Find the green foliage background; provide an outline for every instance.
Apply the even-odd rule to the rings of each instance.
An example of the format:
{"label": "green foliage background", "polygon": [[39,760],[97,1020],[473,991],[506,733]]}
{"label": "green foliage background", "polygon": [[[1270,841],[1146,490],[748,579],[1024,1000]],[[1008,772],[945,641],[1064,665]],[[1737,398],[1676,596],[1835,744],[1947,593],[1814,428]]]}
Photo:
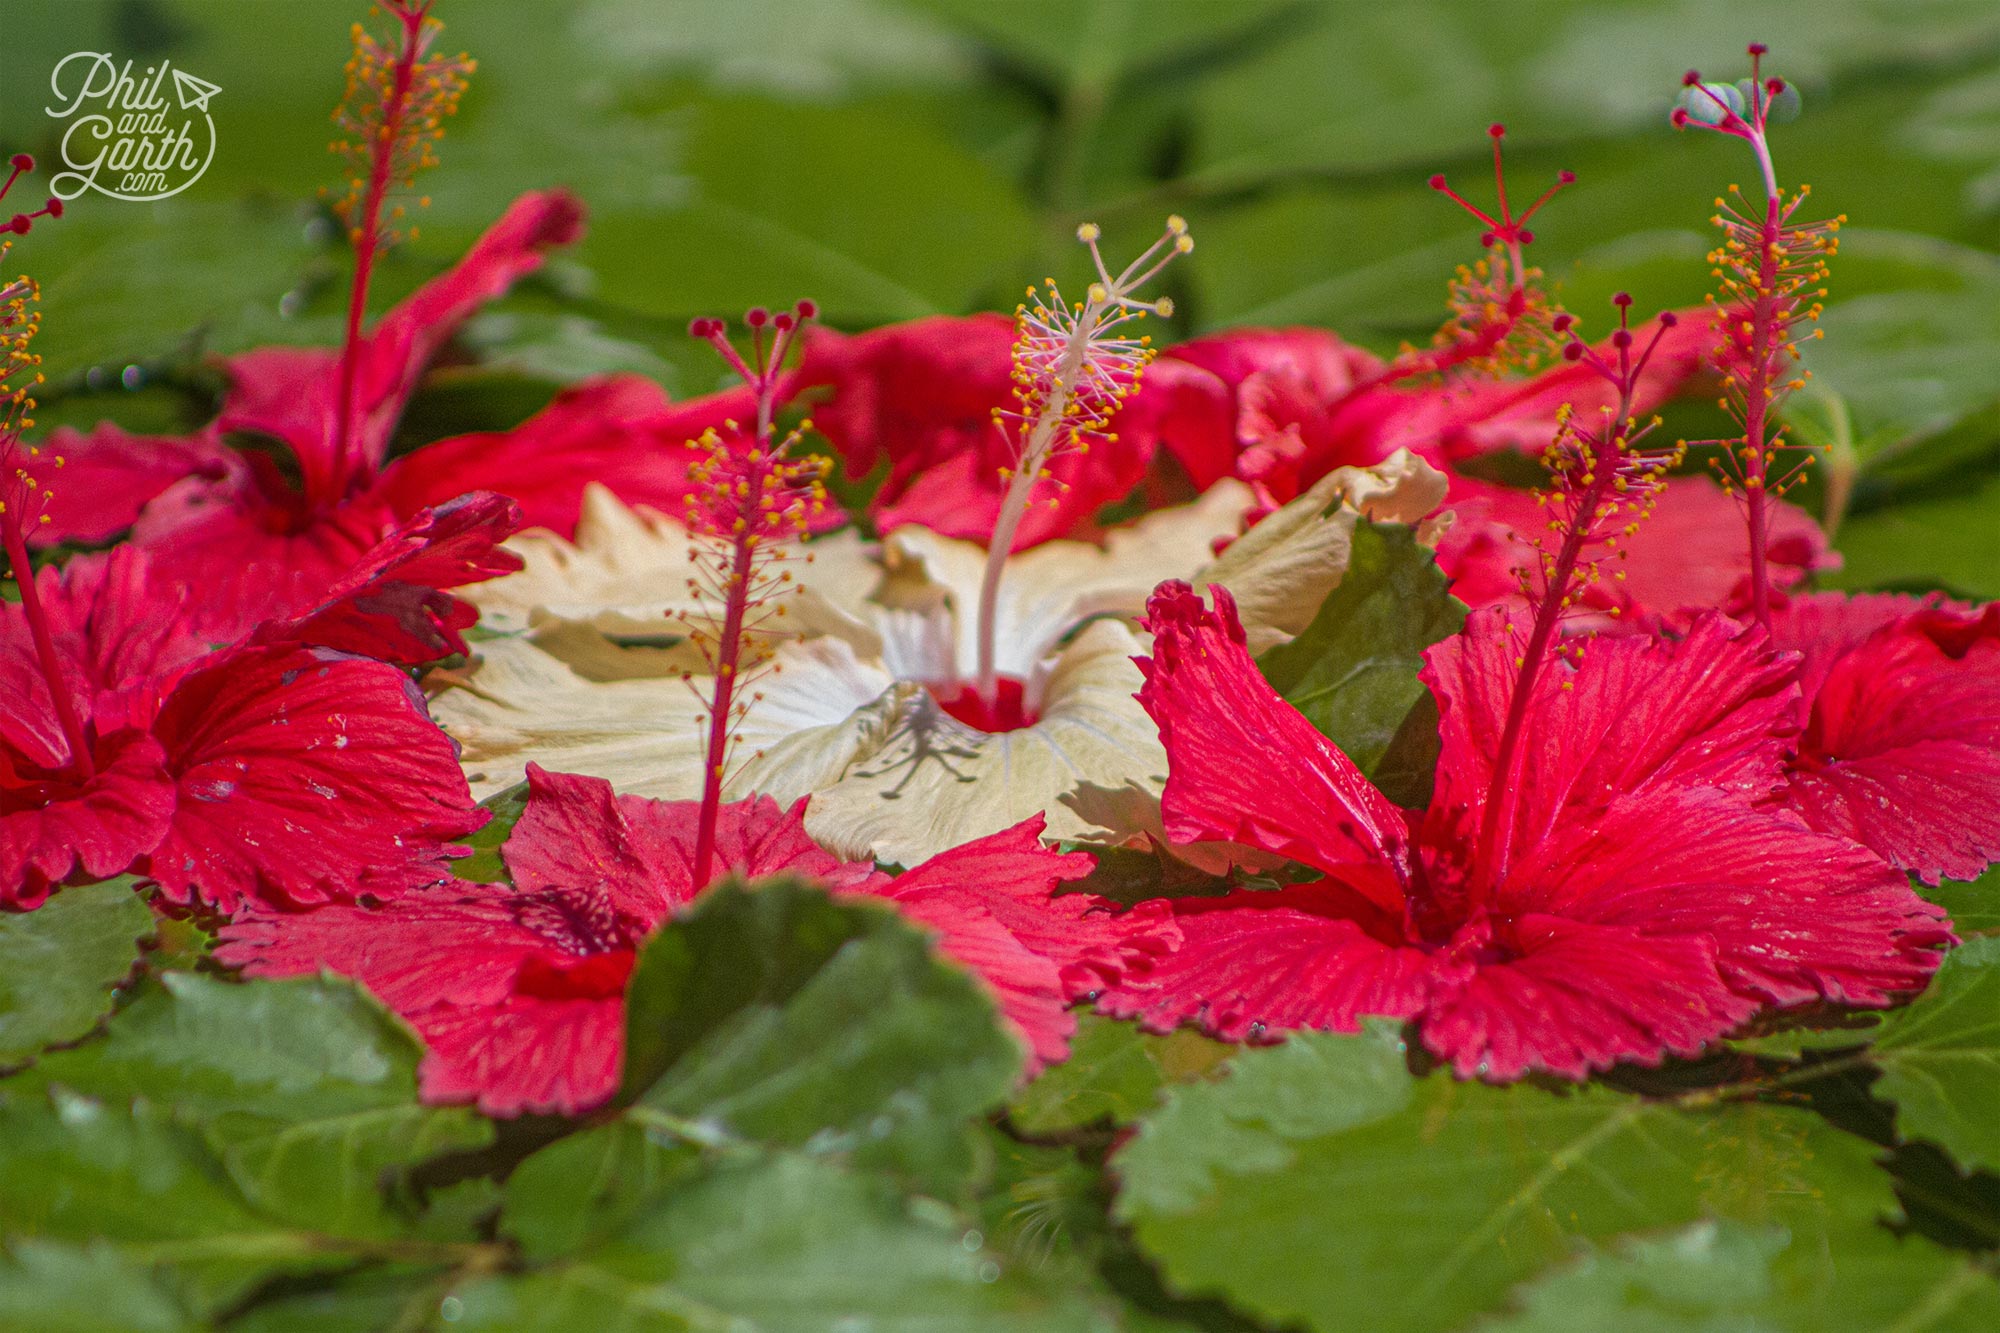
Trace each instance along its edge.
{"label": "green foliage background", "polygon": [[[683,395],[714,387],[716,368],[683,337],[688,317],[813,295],[838,326],[1011,305],[1024,281],[1076,273],[1072,228],[1086,218],[1137,244],[1172,210],[1187,215],[1200,241],[1195,261],[1174,270],[1180,334],[1247,322],[1311,322],[1379,347],[1434,328],[1450,267],[1478,253],[1466,220],[1423,185],[1435,169],[1483,195],[1487,122],[1505,120],[1520,190],[1572,167],[1581,180],[1541,222],[1535,256],[1587,318],[1621,287],[1650,307],[1700,300],[1712,196],[1752,169],[1738,143],[1673,133],[1664,119],[1684,68],[1737,77],[1747,40],[1768,41],[1776,68],[1804,88],[1805,114],[1779,137],[1783,176],[1814,184],[1816,205],[1849,217],[1813,392],[1793,408],[1806,431],[1851,447],[1860,467],[1838,583],[2000,590],[2000,11],[1988,0],[1410,0],[585,0],[442,0],[447,41],[481,64],[443,150],[421,236],[388,266],[383,301],[435,271],[522,189],[567,183],[592,207],[591,235],[567,260],[473,326],[466,369],[437,377],[409,427],[421,435],[524,415],[553,383],[608,369],[642,369]],[[81,49],[173,62],[220,85],[217,160],[197,186],[162,205],[85,198],[17,254],[45,281],[47,370],[68,395],[53,419],[116,417],[158,427],[199,418],[212,385],[188,373],[200,353],[331,336],[345,259],[312,199],[335,175],[324,148],[354,7],[334,0],[9,0],[0,43],[0,142],[51,156],[55,122],[42,113],[54,61]]]}

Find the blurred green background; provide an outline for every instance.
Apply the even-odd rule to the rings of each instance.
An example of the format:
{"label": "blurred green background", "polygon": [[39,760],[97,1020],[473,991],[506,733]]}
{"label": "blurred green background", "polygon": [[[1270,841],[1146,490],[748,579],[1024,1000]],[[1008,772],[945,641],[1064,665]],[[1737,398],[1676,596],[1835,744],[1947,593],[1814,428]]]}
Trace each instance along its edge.
{"label": "blurred green background", "polygon": [[[1803,87],[1805,114],[1777,137],[1781,179],[1814,185],[1814,207],[1848,216],[1812,392],[1793,405],[1800,430],[1852,450],[1860,481],[1839,532],[1845,586],[1938,587],[2000,597],[2000,3],[1988,0],[1047,0],[438,0],[446,44],[472,53],[480,69],[423,188],[433,198],[419,238],[392,257],[378,290],[384,302],[442,267],[520,190],[566,183],[591,207],[589,239],[467,329],[461,363],[433,376],[406,429],[424,435],[518,420],[563,382],[607,370],[640,370],[682,396],[715,387],[716,366],[684,336],[687,318],[812,295],[838,327],[1011,305],[1026,280],[1076,273],[1074,225],[1099,220],[1116,251],[1148,241],[1171,210],[1190,219],[1199,248],[1172,276],[1179,336],[1240,323],[1318,323],[1380,349],[1435,328],[1451,267],[1478,254],[1476,230],[1424,184],[1439,169],[1477,200],[1491,197],[1484,125],[1506,121],[1517,192],[1572,167],[1581,181],[1538,221],[1533,254],[1587,320],[1621,287],[1647,307],[1696,303],[1706,288],[1712,197],[1755,169],[1740,143],[1671,131],[1666,118],[1685,68],[1739,78],[1750,39],[1772,45],[1771,69]],[[43,280],[49,419],[178,429],[203,418],[215,383],[200,357],[267,341],[334,341],[346,261],[317,196],[338,174],[326,147],[356,5],[329,0],[0,0],[0,148],[53,157],[49,72],[78,49],[173,63],[216,84],[217,159],[194,189],[161,204],[84,197],[24,241],[9,263]]]}

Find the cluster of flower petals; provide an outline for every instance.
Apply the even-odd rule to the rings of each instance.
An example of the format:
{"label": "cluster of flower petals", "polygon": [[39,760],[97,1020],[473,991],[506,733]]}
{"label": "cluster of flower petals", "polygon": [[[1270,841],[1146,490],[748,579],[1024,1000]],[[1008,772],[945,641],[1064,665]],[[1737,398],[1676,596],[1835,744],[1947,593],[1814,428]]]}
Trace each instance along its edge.
{"label": "cluster of flower petals", "polygon": [[1497,864],[1483,830],[1493,761],[1521,644],[1501,611],[1476,614],[1466,632],[1431,649],[1424,677],[1443,716],[1437,790],[1427,811],[1401,811],[1264,681],[1248,655],[1229,595],[1217,589],[1212,610],[1187,586],[1164,585],[1152,601],[1154,646],[1142,699],[1159,724],[1171,764],[1163,809],[1172,839],[1239,841],[1309,866],[1324,878],[1282,889],[1173,901],[1184,944],[1171,958],[1105,992],[1099,1006],[1161,1031],[1189,1021],[1222,1038],[1262,1037],[1297,1028],[1351,1030],[1371,1015],[1412,1020],[1426,1049],[1463,1075],[1506,1080],[1536,1069],[1578,1078],[1621,1061],[1656,1063],[1669,1054],[1692,1054],[1763,1010],[1820,1001],[1876,1005],[1922,986],[1951,935],[1942,913],[1913,894],[1905,878],[1848,838],[1810,828],[1769,800],[1782,785],[1798,699],[1792,664],[1754,631],[1711,613],[1676,643],[1635,636],[1601,641],[1578,669],[1564,659],[1543,677],[1529,702],[1509,862]]}
{"label": "cluster of flower petals", "polygon": [[[571,1115],[606,1101],[617,1089],[622,1055],[625,985],[644,938],[709,886],[693,879],[697,804],[615,795],[608,781],[530,769],[528,806],[502,851],[513,885],[453,883],[382,904],[336,903],[303,912],[253,911],[227,926],[218,958],[260,976],[295,975],[326,967],[360,979],[418,1030],[429,1048],[420,1073],[427,1101],[475,1101],[491,1115],[549,1110]],[[959,847],[893,878],[868,863],[842,862],[821,849],[804,830],[802,802],[788,809],[764,797],[725,805],[717,832],[717,873],[751,879],[783,872],[809,877],[837,893],[883,898],[937,937],[938,947],[984,982],[1030,1056],[1030,1069],[1065,1056],[1076,1019],[1068,1006],[1174,947],[1176,929],[1162,907],[1116,914],[1095,894],[1051,892],[1090,871],[1089,856],[1046,850],[1039,818]]]}

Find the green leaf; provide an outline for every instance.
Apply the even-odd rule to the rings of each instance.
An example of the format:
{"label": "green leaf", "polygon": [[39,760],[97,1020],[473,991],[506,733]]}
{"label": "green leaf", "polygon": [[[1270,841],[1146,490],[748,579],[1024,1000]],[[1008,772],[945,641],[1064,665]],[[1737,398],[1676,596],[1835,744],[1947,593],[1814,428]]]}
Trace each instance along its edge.
{"label": "green leaf", "polygon": [[1022,1048],[998,1023],[994,1002],[970,975],[938,959],[927,937],[885,903],[833,899],[818,888],[785,879],[750,888],[725,884],[705,894],[645,946],[629,989],[624,1093],[643,1125],[669,1118],[698,1140],[743,1140],[845,1153],[933,1175],[964,1170],[965,1122],[1003,1100],[1021,1069]]}
{"label": "green leaf", "polygon": [[1427,694],[1418,679],[1424,649],[1462,628],[1467,609],[1453,597],[1433,553],[1418,544],[1411,528],[1361,521],[1355,527],[1349,569],[1299,636],[1266,652],[1257,663],[1271,686],[1367,772],[1383,758],[1412,708]]}
{"label": "green leaf", "polygon": [[[1758,1333],[1827,1328],[1819,1311],[1790,1299],[1782,1284],[1790,1239],[1782,1228],[1703,1220],[1662,1236],[1634,1238],[1606,1248],[1588,1247],[1580,1257],[1529,1284],[1518,1295],[1519,1314],[1477,1325],[1482,1333],[1564,1333],[1576,1329],[1615,1329],[1622,1333]],[[1900,1241],[1883,1228],[1856,1235],[1839,1257],[1845,1267],[1868,1266],[1873,1283],[1896,1291],[1905,1320],[1880,1327],[1977,1330],[2000,1318],[2000,1292],[1986,1263],[1961,1255],[1951,1259],[1919,1238]],[[1838,1327],[1862,1327],[1842,1317]],[[1903,1247],[1917,1258],[1906,1266]]]}
{"label": "green leaf", "polygon": [[2000,524],[1993,520],[2000,511],[2000,476],[1970,471],[1888,507],[1857,514],[1840,527],[1835,541],[1845,563],[1823,581],[1839,589],[1944,589],[1972,599],[2000,598]]}
{"label": "green leaf", "polygon": [[416,1101],[415,1070],[420,1048],[405,1029],[359,989],[341,979],[309,978],[236,984],[197,974],[166,973],[111,1024],[103,1040],[51,1055],[22,1077],[36,1084],[58,1084],[109,1103],[139,1097],[172,1110],[183,1122],[199,1127],[245,1198],[272,1217],[343,1234],[391,1235],[406,1230],[408,1219],[380,1189],[383,1176],[446,1151],[482,1146],[491,1139],[491,1125],[465,1108],[427,1108]]}
{"label": "green leaf", "polygon": [[1593,1247],[1569,1265],[1560,1267],[1526,1287],[1519,1297],[1520,1314],[1478,1325],[1484,1333],[1547,1333],[1578,1328],[1615,1328],[1624,1333],[1752,1333],[1770,1326],[1743,1318],[1739,1311],[1768,1299],[1771,1289],[1770,1263],[1787,1245],[1783,1230],[1704,1220],[1661,1237],[1632,1240],[1607,1252]]}
{"label": "green leaf", "polygon": [[40,1333],[193,1333],[201,1327],[178,1299],[159,1285],[145,1267],[103,1244],[85,1246],[26,1241],[0,1249],[0,1328],[33,1329]]}
{"label": "green leaf", "polygon": [[139,942],[153,930],[153,915],[133,891],[131,878],[123,877],[101,883],[64,888],[33,912],[0,915],[0,1069],[32,1057],[45,1046],[84,1037],[111,1008],[113,989],[131,973],[139,958]]}
{"label": "green leaf", "polygon": [[1901,1138],[1929,1140],[1945,1150],[1964,1169],[2000,1170],[2000,1045],[2000,939],[1972,939],[1947,955],[1928,989],[1908,1006],[1885,1014],[1878,1028],[1871,1056],[1884,1072],[1874,1087],[1875,1095],[1896,1105],[1896,1128]]}
{"label": "green leaf", "polygon": [[1391,1031],[1352,1036],[1296,1035],[1280,1047],[1246,1051],[1222,1081],[1176,1089],[1112,1163],[1123,1183],[1118,1211],[1182,1295],[1217,1295],[1270,1322],[1345,1333],[1394,1333],[1456,1327],[1503,1307],[1512,1289],[1591,1245],[1616,1247],[1630,1234],[1712,1220],[1783,1231],[1790,1241],[1773,1266],[1774,1305],[1798,1328],[1884,1328],[1926,1304],[1935,1285],[1957,1283],[1962,1260],[1914,1238],[1898,1242],[1877,1223],[1895,1212],[1895,1200],[1872,1145],[1802,1111],[1738,1102],[1675,1106],[1588,1086],[1554,1092],[1527,1083],[1504,1087],[1407,1074]]}
{"label": "green leaf", "polygon": [[141,1101],[124,1107],[103,1104],[57,1089],[45,1096],[10,1092],[0,1096],[0,1239],[12,1245],[24,1240],[111,1243],[134,1260],[171,1269],[174,1295],[204,1312],[223,1304],[275,1271],[306,1272],[340,1262],[338,1248],[274,1228],[250,1206],[195,1131],[175,1123],[165,1110]]}
{"label": "green leaf", "polygon": [[[1081,1301],[1005,1269],[978,1235],[935,1204],[903,1199],[882,1185],[820,1158],[752,1150],[632,1199],[613,1233],[589,1240],[585,1248],[520,1276],[479,1280],[457,1290],[463,1330],[535,1329],[540,1333],[709,1329],[828,1330],[894,1328],[1038,1332],[1106,1328]],[[509,1185],[508,1221],[561,1212],[573,1199],[566,1191],[542,1198],[553,1172],[518,1175]]]}
{"label": "green leaf", "polygon": [[1934,887],[1925,886],[1920,889],[1925,898],[1943,907],[1950,913],[1955,930],[1962,936],[2000,931],[2000,869],[1992,869],[1975,881],[1947,881]]}
{"label": "green leaf", "polygon": [[463,840],[473,849],[472,854],[456,862],[452,870],[457,877],[473,883],[512,883],[500,850],[527,809],[527,783],[522,782],[497,793],[480,803],[482,808],[493,812],[487,823]]}
{"label": "green leaf", "polygon": [[1185,1028],[1164,1036],[1141,1032],[1136,1026],[1087,1012],[1081,1015],[1068,1060],[1047,1068],[1017,1096],[1009,1111],[1014,1125],[1029,1135],[1049,1134],[1079,1128],[1101,1120],[1124,1125],[1150,1110],[1165,1086],[1212,1076],[1236,1049]]}

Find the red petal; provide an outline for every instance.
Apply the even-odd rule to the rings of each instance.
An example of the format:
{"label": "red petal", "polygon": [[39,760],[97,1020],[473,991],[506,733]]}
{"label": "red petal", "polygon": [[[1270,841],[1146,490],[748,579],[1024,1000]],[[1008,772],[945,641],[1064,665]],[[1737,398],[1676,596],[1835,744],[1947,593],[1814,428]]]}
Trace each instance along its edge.
{"label": "red petal", "polygon": [[[159,589],[143,551],[122,545],[111,552],[74,557],[61,571],[46,567],[35,576],[38,593],[74,705],[100,736],[150,725],[159,692],[186,664],[208,653],[208,646],[176,616],[160,614]],[[53,769],[68,764],[69,751],[24,614],[17,604],[0,604],[0,691],[12,704],[0,714],[0,741],[28,765]]]}
{"label": "red petal", "polygon": [[[1607,577],[1582,591],[1580,605],[1591,628],[1644,627],[1660,620],[1682,627],[1702,610],[1719,609],[1741,616],[1750,605],[1750,567],[1747,531],[1739,505],[1706,477],[1672,478],[1658,497],[1655,510],[1621,546],[1627,556],[1609,563],[1621,577]],[[1533,540],[1545,534],[1549,515],[1530,492],[1456,476],[1448,504],[1455,517],[1439,543],[1439,564],[1454,581],[1453,593],[1475,607],[1494,605],[1525,606],[1517,575],[1538,569],[1539,551]],[[1812,573],[1839,564],[1818,524],[1797,507],[1780,502],[1773,507],[1767,552],[1770,585],[1779,594],[1798,586]]]}
{"label": "red petal", "polygon": [[[385,315],[365,339],[355,383],[356,417],[352,450],[369,474],[379,467],[395,425],[426,364],[465,319],[542,264],[548,249],[573,242],[582,232],[582,206],[566,192],[557,190],[521,195],[453,268],[425,285]],[[228,362],[233,384],[216,425],[222,431],[255,431],[284,441],[298,460],[308,496],[330,500],[341,462],[336,456],[339,350],[277,347],[257,350]]]}
{"label": "red petal", "polygon": [[434,1103],[476,1102],[482,1113],[502,1118],[530,1112],[574,1116],[605,1102],[616,1092],[623,1067],[624,998],[541,999],[517,996],[492,1007],[447,1005],[412,1015],[412,1021],[429,1049],[419,1071],[423,1100]]}
{"label": "red petal", "polygon": [[[1680,936],[1712,939],[1718,974],[1734,993],[1781,1007],[1819,999],[1874,1006],[1923,985],[1938,963],[1936,946],[1950,939],[1941,911],[1914,895],[1906,879],[1848,840],[1811,831],[1781,812],[1753,809],[1717,790],[1684,788],[1653,791],[1618,802],[1602,815],[1570,825],[1519,863],[1494,903],[1497,913],[1554,915],[1658,937]],[[1672,1007],[1656,992],[1662,1013]]]}
{"label": "red petal", "polygon": [[4,747],[0,747],[0,908],[25,909],[40,905],[54,885],[71,878],[97,880],[122,872],[159,843],[174,809],[174,786],[162,766],[162,750],[151,737],[129,732],[96,746],[96,775],[86,782],[19,769]]}
{"label": "red petal", "polygon": [[1225,896],[1173,900],[1171,907],[1183,941],[1176,952],[1104,991],[1098,1009],[1113,1016],[1136,1018],[1148,1029],[1163,1032],[1188,1022],[1223,1040],[1255,1039],[1297,1029],[1354,1031],[1365,1016],[1404,1018],[1421,1011],[1432,991],[1438,961],[1419,949],[1405,946],[1379,913],[1367,913],[1368,925],[1357,919],[1354,896],[1320,883],[1274,891],[1239,890]]}
{"label": "red petal", "polygon": [[320,513],[304,515],[254,489],[191,495],[187,506],[167,507],[170,496],[147,510],[134,534],[134,542],[148,550],[154,574],[164,589],[200,590],[183,603],[185,627],[217,643],[236,643],[265,623],[308,614],[395,529],[394,516],[385,505],[366,494]]}
{"label": "red petal", "polygon": [[144,437],[132,435],[106,421],[86,435],[64,427],[52,432],[43,447],[63,460],[60,482],[44,509],[48,519],[27,533],[31,546],[48,546],[62,543],[99,544],[116,536],[134,525],[143,507],[170,487],[192,476],[213,482],[233,471],[234,455],[222,446],[212,428],[187,437]]}
{"label": "red petal", "polygon": [[[595,777],[548,772],[532,762],[527,769],[530,792],[527,807],[503,850],[513,882],[523,890],[604,889],[623,912],[650,930],[675,908],[697,896],[693,866],[700,803],[615,795],[609,782]],[[877,878],[872,865],[841,862],[819,847],[804,830],[801,806],[787,811],[765,796],[722,805],[718,816],[715,875],[736,874],[750,879],[787,872],[802,874],[837,888],[856,887]]]}
{"label": "red petal", "polygon": [[477,621],[477,609],[441,591],[517,571],[522,562],[498,545],[520,527],[521,515],[512,502],[491,493],[472,493],[422,511],[387,536],[323,594],[320,606],[296,620],[266,625],[255,637],[260,644],[303,643],[405,664],[418,664],[469,651],[461,633]]}
{"label": "red petal", "polygon": [[[406,895],[375,909],[339,902],[297,912],[254,907],[223,928],[215,958],[252,976],[279,977],[314,973],[325,968],[356,979],[417,1028],[430,1049],[420,1069],[423,1097],[430,1102],[476,1102],[491,1115],[551,1110],[569,1115],[606,1100],[616,1088],[623,1041],[623,978],[633,959],[629,947],[586,955],[523,922],[524,896],[504,886],[461,884]],[[578,987],[580,994],[523,994],[521,981],[537,971],[604,970],[606,984]]]}
{"label": "red petal", "polygon": [[1256,478],[1287,500],[1303,488],[1297,469],[1309,453],[1320,460],[1366,463],[1378,462],[1380,455],[1360,456],[1370,447],[1350,438],[1352,421],[1336,422],[1339,407],[1360,383],[1375,378],[1383,369],[1378,358],[1320,329],[1238,329],[1176,345],[1163,353],[1133,401],[1133,410],[1143,409],[1161,396],[1152,381],[1165,367],[1190,366],[1209,373],[1223,392],[1218,410],[1176,378],[1168,380],[1169,393],[1159,409],[1161,443],[1177,458],[1200,490],[1227,474]]}
{"label": "red petal", "polygon": [[304,911],[285,911],[254,903],[223,929],[215,958],[252,976],[285,977],[330,969],[363,983],[389,1007],[406,1017],[440,1004],[498,1004],[511,994],[515,977],[523,963],[552,949],[547,937],[522,924],[512,904],[516,894],[505,886],[455,882],[431,891],[407,894],[377,908],[337,901]]}
{"label": "red petal", "polygon": [[628,505],[644,505],[678,516],[688,490],[687,469],[706,452],[689,444],[711,428],[721,429],[725,421],[754,422],[755,400],[746,388],[672,404],[655,384],[638,376],[618,376],[577,385],[559,394],[545,409],[510,431],[457,436],[421,447],[385,469],[378,493],[404,515],[472,490],[489,490],[509,496],[521,505],[525,524],[574,537],[584,486],[594,481],[608,488]]}
{"label": "red petal", "polygon": [[[1557,412],[1567,404],[1579,418],[1590,419],[1616,404],[1616,390],[1586,364],[1565,362],[1528,379],[1473,382],[1448,381],[1442,388],[1376,390],[1403,398],[1402,409],[1384,423],[1377,447],[1383,456],[1399,447],[1451,460],[1501,449],[1538,453],[1554,435]],[[1676,326],[1666,331],[1642,373],[1630,410],[1644,417],[1706,372],[1706,356],[1714,338],[1704,310],[1681,311]],[[1637,347],[1645,347],[1657,328],[1651,321],[1633,330]],[[1603,341],[1594,350],[1615,362],[1617,353]]]}
{"label": "red petal", "polygon": [[1511,932],[1520,956],[1476,967],[1459,986],[1444,987],[1422,1021],[1422,1040],[1431,1053],[1452,1063],[1459,1076],[1509,1081],[1535,1069],[1578,1079],[1622,1061],[1656,1064],[1668,1053],[1691,1055],[1745,1020],[1760,1007],[1755,1000],[1732,992],[1717,973],[1714,943],[1701,935],[1661,936],[1639,930],[1530,914],[1516,919]]}
{"label": "red petal", "polygon": [[[1770,650],[1763,634],[1711,613],[1678,644],[1633,637],[1599,639],[1588,646],[1581,670],[1552,658],[1538,674],[1517,749],[1518,791],[1512,847],[1525,848],[1543,840],[1563,818],[1583,817],[1619,796],[1668,785],[1711,785],[1748,801],[1766,798],[1782,782],[1782,742],[1796,726],[1792,661]],[[1479,827],[1513,691],[1524,636],[1507,628],[1502,612],[1491,610],[1474,614],[1464,632],[1429,649],[1423,675],[1440,706],[1442,748],[1431,821],[1448,820],[1465,840]]]}
{"label": "red petal", "polygon": [[1780,622],[1782,634],[1804,640],[1814,692],[1810,719],[1791,778],[1788,800],[1814,827],[1857,840],[1895,865],[1934,884],[1945,878],[1973,880],[2000,856],[2000,604],[1973,610],[1928,605],[1881,625],[1897,604],[1890,599],[1864,599],[1834,612],[1831,598],[1815,598],[1804,612]]}
{"label": "red petal", "polygon": [[880,894],[906,906],[952,903],[975,907],[997,921],[1023,948],[1055,962],[1061,972],[1063,999],[1072,1002],[1110,984],[1125,972],[1173,949],[1174,937],[1161,909],[1116,911],[1106,899],[1086,892],[1055,893],[1061,884],[1089,875],[1095,861],[1084,853],[1057,853],[1041,845],[1046,820],[1038,815],[1015,826],[940,853],[879,889]]}
{"label": "red petal", "polygon": [[254,899],[302,905],[365,892],[384,897],[443,880],[451,842],[483,825],[488,815],[474,806],[450,742],[429,719],[420,695],[399,669],[325,650],[266,648],[224,654],[183,681],[166,702],[155,728],[181,792],[172,828],[147,868],[174,902],[199,898],[226,912]]}
{"label": "red petal", "polygon": [[[857,475],[866,475],[886,460],[889,472],[877,494],[874,517],[883,532],[903,524],[920,524],[945,535],[983,543],[990,540],[1006,489],[999,470],[1015,464],[1015,441],[993,421],[995,408],[1014,408],[1012,373],[1013,322],[1004,317],[989,314],[964,318],[933,316],[848,337],[815,325],[807,331],[804,357],[789,387],[794,391],[828,387],[831,396],[813,411],[814,424]],[[1104,505],[1128,494],[1144,475],[1157,442],[1146,422],[1159,418],[1157,402],[1142,418],[1121,413],[1108,428],[1118,439],[1059,456],[1051,465],[1052,482],[1042,488],[1016,534],[1014,550],[1065,535],[1089,535],[1091,517]]]}
{"label": "red petal", "polygon": [[1152,657],[1139,660],[1147,678],[1138,699],[1159,726],[1170,765],[1162,803],[1167,832],[1177,842],[1222,841],[1254,846],[1318,868],[1391,913],[1400,913],[1408,878],[1408,836],[1403,814],[1374,788],[1347,757],[1270,688],[1248,654],[1233,600],[1224,588],[1213,589],[1215,608],[1211,613],[1185,582],[1163,582],[1148,602],[1148,625],[1155,637]]}

